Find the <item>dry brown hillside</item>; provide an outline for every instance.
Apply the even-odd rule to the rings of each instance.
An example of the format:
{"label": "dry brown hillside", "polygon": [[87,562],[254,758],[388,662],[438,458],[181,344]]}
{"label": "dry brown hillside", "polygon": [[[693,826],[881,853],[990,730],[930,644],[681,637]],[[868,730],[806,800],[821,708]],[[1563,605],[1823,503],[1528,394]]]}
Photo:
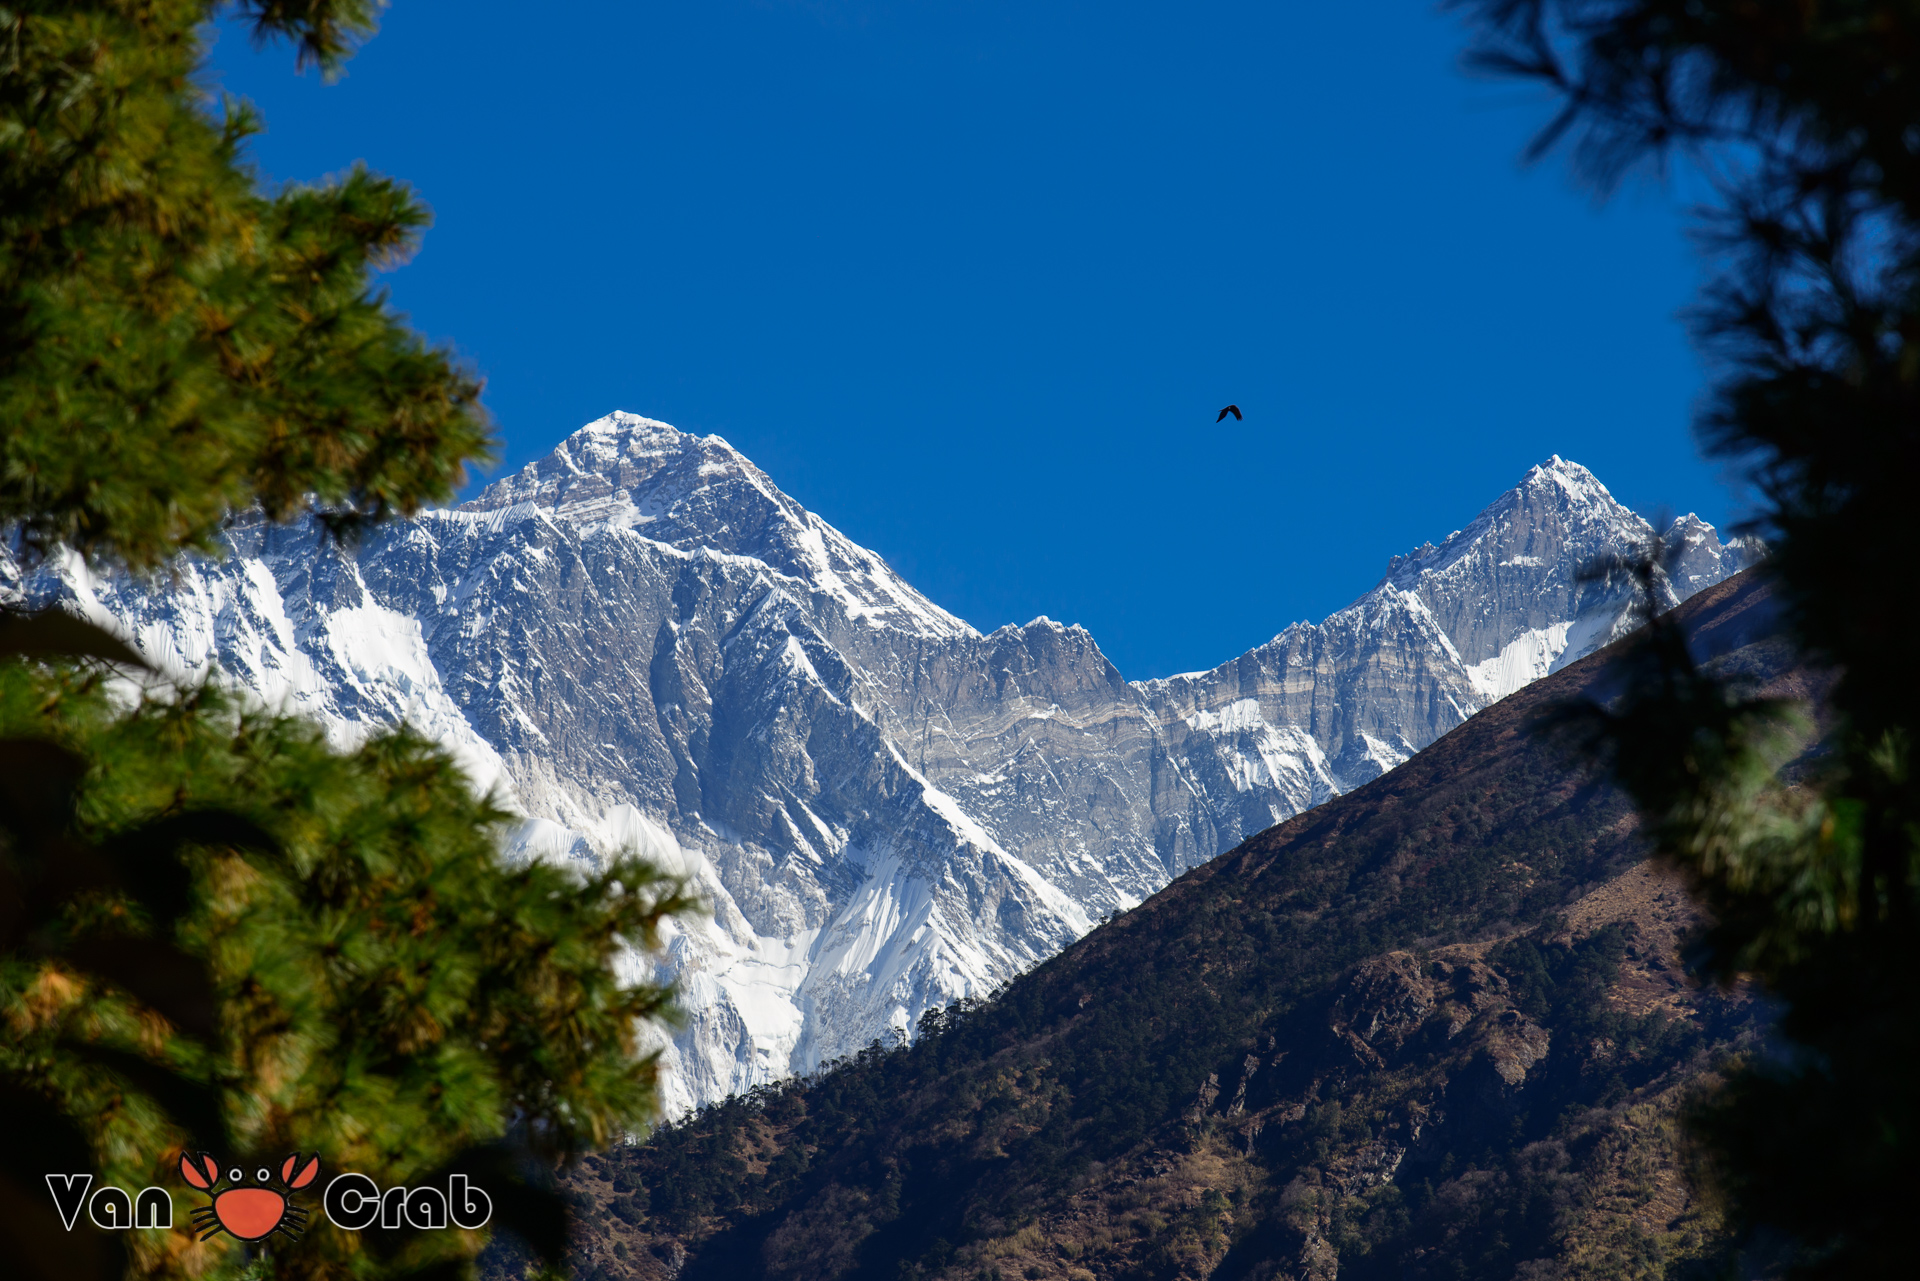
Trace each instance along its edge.
{"label": "dry brown hillside", "polygon": [[[1607,689],[1604,653],[1505,699],[1376,782],[1266,832],[1176,882],[983,1003],[928,1019],[912,1047],[871,1050],[812,1079],[723,1103],[638,1145],[588,1158],[563,1180],[580,1213],[573,1267],[580,1278],[1408,1278],[1675,1277],[1712,1272],[1721,1243],[1716,1212],[1690,1189],[1675,1118],[1727,1050],[1755,1033],[1752,1001],[1691,984],[1676,953],[1694,919],[1686,892],[1644,861],[1629,806],[1542,724],[1545,710]],[[1778,692],[1813,699],[1818,687],[1775,638],[1767,585],[1749,573],[1698,596],[1682,609],[1700,651]],[[494,1276],[517,1272],[519,1256],[504,1242],[487,1259]]]}

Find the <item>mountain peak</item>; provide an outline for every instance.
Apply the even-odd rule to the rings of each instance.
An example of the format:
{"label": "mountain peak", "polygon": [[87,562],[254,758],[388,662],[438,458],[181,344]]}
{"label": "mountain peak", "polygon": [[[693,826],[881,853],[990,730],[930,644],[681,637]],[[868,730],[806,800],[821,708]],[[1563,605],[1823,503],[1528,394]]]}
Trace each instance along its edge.
{"label": "mountain peak", "polygon": [[[1630,600],[1580,576],[1580,567],[1641,545],[1648,528],[1576,464],[1549,459],[1459,531],[1418,550],[1396,578],[1318,624],[1301,624],[1210,671],[1128,686],[1084,629],[1041,617],[982,636],[919,595],[881,560],[799,505],[727,442],[628,412],[591,422],[460,510],[429,512],[316,559],[316,530],[236,525],[225,561],[191,560],[171,585],[52,564],[31,584],[0,553],[0,591],[37,604],[62,600],[121,629],[170,671],[221,670],[267,704],[319,715],[343,744],[404,720],[446,741],[483,781],[500,779],[532,821],[514,841],[516,856],[593,858],[638,844],[692,875],[715,912],[669,935],[692,1023],[667,1053],[675,1111],[817,1064],[1042,961],[1108,909],[1140,903],[1173,876],[1272,824],[1396,766],[1480,709],[1614,635]],[[1718,581],[1747,560],[1700,522],[1678,523],[1677,595]]]}
{"label": "mountain peak", "polygon": [[1573,502],[1584,505],[1608,507],[1621,507],[1607,488],[1589,469],[1578,463],[1553,454],[1544,462],[1529,470],[1520,487],[1552,485],[1557,487]]}
{"label": "mountain peak", "polygon": [[624,509],[636,509],[640,517],[628,524],[647,524],[656,513],[646,513],[647,499],[663,488],[684,492],[741,481],[797,520],[802,510],[779,492],[765,475],[720,436],[695,436],[664,422],[617,410],[574,431],[546,456],[487,486],[465,509],[490,511],[527,502],[582,524],[618,518]]}
{"label": "mountain peak", "polygon": [[1646,523],[1614,498],[1603,483],[1585,466],[1555,454],[1528,470],[1518,483],[1490,504],[1463,529],[1453,532],[1437,546],[1430,541],[1407,553],[1391,557],[1379,586],[1390,584],[1403,591],[1411,588],[1424,575],[1442,571],[1457,563],[1488,535],[1509,528],[1517,513],[1531,513],[1526,522],[1530,525],[1550,512],[1561,513],[1558,520],[1573,529],[1602,525],[1610,536],[1627,529],[1642,530]]}
{"label": "mountain peak", "polygon": [[568,437],[568,441],[590,438],[653,437],[677,441],[692,436],[667,423],[623,410],[617,409],[582,426]]}
{"label": "mountain peak", "polygon": [[579,528],[630,533],[680,550],[749,558],[840,602],[850,618],[929,636],[971,634],[972,628],[932,603],[897,576],[879,555],[857,544],[781,491],[769,476],[718,435],[697,436],[660,421],[617,410],[574,431],[547,456],[490,485],[462,510],[485,512],[529,503]]}

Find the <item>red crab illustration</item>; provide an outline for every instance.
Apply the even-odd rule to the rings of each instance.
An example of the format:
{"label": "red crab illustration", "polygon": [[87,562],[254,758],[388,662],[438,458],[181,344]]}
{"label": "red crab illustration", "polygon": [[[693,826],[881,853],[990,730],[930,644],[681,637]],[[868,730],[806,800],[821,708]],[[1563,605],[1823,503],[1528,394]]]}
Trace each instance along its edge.
{"label": "red crab illustration", "polygon": [[320,1162],[316,1155],[300,1165],[300,1153],[291,1154],[282,1161],[277,1181],[267,1167],[257,1169],[253,1182],[246,1182],[244,1170],[237,1166],[227,1171],[228,1187],[216,1193],[212,1191],[221,1181],[220,1163],[209,1153],[183,1155],[179,1172],[190,1186],[213,1193],[212,1203],[193,1211],[193,1227],[203,1241],[223,1232],[245,1241],[259,1241],[277,1232],[297,1241],[303,1232],[308,1211],[290,1202],[288,1194],[310,1185],[318,1177]]}

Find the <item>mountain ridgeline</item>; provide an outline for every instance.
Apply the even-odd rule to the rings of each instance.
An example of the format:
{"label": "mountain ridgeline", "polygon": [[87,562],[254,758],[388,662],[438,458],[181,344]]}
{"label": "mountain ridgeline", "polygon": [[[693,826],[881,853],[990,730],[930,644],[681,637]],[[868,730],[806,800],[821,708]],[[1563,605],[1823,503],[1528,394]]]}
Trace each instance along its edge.
{"label": "mountain ridgeline", "polygon": [[[1691,1190],[1675,1118],[1721,1054],[1756,1035],[1752,999],[1690,984],[1676,961],[1676,943],[1696,921],[1685,891],[1647,863],[1630,806],[1550,722],[1553,710],[1611,690],[1606,653],[1582,661],[1486,709],[1387,775],[1251,838],[1110,921],[992,997],[926,1016],[912,1045],[867,1049],[820,1074],[731,1098],[636,1145],[587,1158],[564,1181],[577,1212],[574,1274],[589,1281],[667,1278],[1060,1278],[1670,1278],[1719,1275],[1729,1259],[1715,1209]],[[1779,639],[1769,585],[1749,572],[1700,594],[1680,609],[1700,657],[1774,695],[1817,703],[1822,688]],[[518,1273],[511,1241],[487,1257],[492,1276]]]}
{"label": "mountain ridgeline", "polygon": [[[1603,644],[1625,625],[1626,583],[1582,581],[1585,564],[1633,549],[1653,531],[1579,465],[1553,457],[1440,544],[1395,558],[1377,586],[1320,624],[1301,623],[1211,672],[1127,682],[1084,630],[1041,619],[983,634],[924,598],[869,552],[796,503],[728,444],[626,413],[596,421],[464,506],[381,527],[343,548],[311,522],[282,528],[243,518],[229,528],[225,560],[188,560],[164,583],[94,573],[73,559],[0,577],[13,600],[67,605],[121,630],[159,664],[191,678],[217,668],[268,704],[317,717],[343,743],[403,719],[438,739],[528,817],[513,840],[516,854],[589,861],[632,846],[687,874],[715,911],[674,931],[663,968],[680,981],[690,1023],[667,1049],[667,1097],[675,1114],[911,1031],[925,1012],[993,989],[1227,848],[1388,771],[1498,699]],[[1751,563],[1755,550],[1687,516],[1664,533],[1680,551],[1674,601]]]}

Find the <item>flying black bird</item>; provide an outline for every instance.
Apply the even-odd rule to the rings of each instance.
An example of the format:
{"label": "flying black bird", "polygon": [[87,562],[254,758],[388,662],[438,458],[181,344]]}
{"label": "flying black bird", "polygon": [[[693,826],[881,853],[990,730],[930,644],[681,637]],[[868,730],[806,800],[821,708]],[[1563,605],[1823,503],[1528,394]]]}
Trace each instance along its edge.
{"label": "flying black bird", "polygon": [[1229,413],[1238,421],[1242,420],[1242,415],[1241,411],[1237,405],[1231,404],[1221,409],[1216,419],[1216,423],[1223,421],[1227,417]]}

